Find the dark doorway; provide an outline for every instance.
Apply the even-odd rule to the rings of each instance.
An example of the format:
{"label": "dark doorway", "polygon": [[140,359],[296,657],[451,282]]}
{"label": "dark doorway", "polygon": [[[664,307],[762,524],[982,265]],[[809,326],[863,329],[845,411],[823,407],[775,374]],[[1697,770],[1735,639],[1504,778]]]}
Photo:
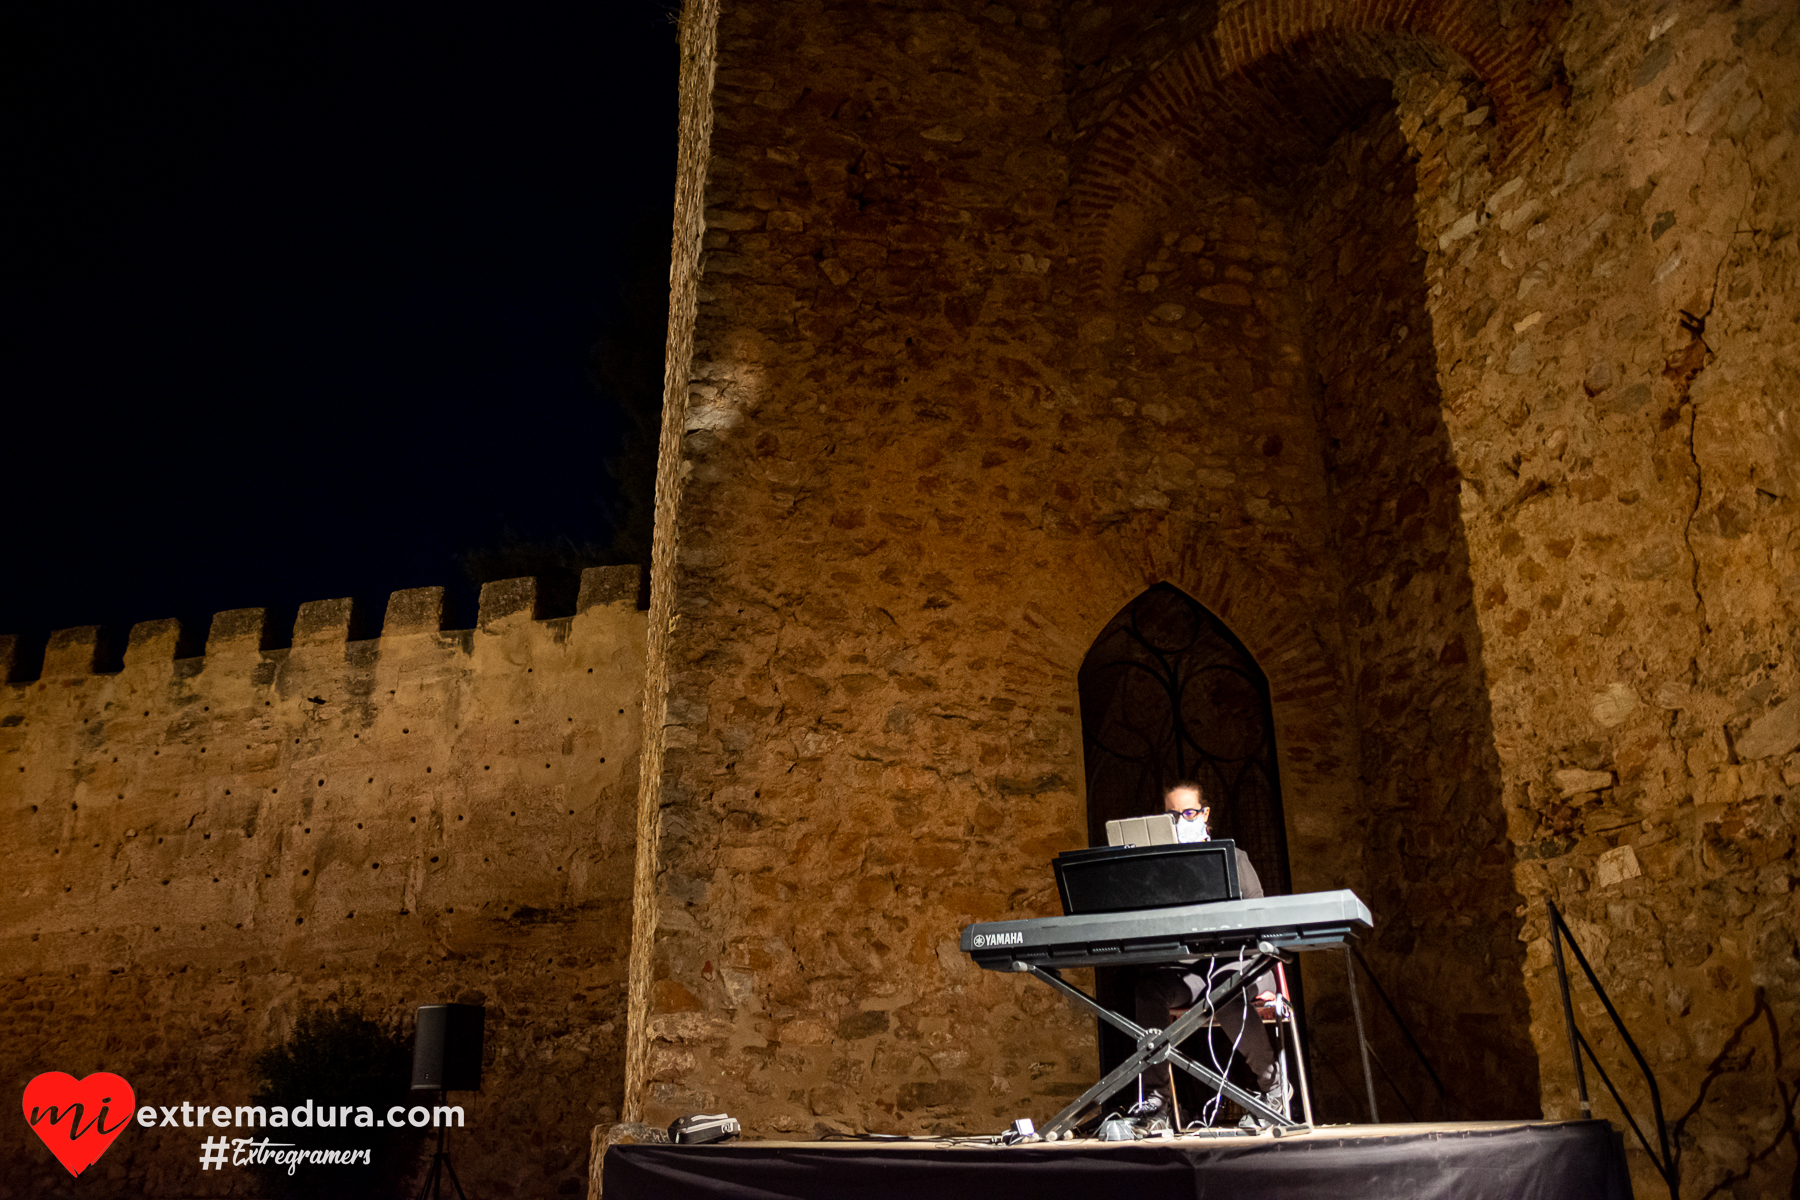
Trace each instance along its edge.
{"label": "dark doorway", "polygon": [[[1246,648],[1221,621],[1185,592],[1167,583],[1156,583],[1126,605],[1098,635],[1077,676],[1082,718],[1090,845],[1104,845],[1106,821],[1161,811],[1163,789],[1180,778],[1200,781],[1211,812],[1212,835],[1233,840],[1249,856],[1267,894],[1287,894],[1290,881],[1268,681]],[[1096,970],[1098,999],[1116,1011],[1133,1012],[1137,970],[1126,967]],[[1101,1070],[1111,1070],[1132,1051],[1132,1044],[1110,1026],[1099,1025]],[[1209,1055],[1198,1035],[1184,1048],[1203,1060]],[[1192,1102],[1183,1080],[1184,1109]],[[1298,1000],[1298,977],[1289,975]]]}

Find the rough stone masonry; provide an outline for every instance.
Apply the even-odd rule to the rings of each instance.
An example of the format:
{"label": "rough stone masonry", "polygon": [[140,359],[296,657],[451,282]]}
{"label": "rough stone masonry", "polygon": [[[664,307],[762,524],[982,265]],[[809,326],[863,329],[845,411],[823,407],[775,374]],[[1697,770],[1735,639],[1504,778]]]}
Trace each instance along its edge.
{"label": "rough stone masonry", "polygon": [[[348,1000],[377,1021],[408,1024],[417,1005],[458,1000],[487,1005],[483,1092],[452,1095],[467,1114],[450,1147],[461,1178],[475,1195],[567,1194],[584,1188],[590,1127],[616,1119],[622,1082],[630,880],[644,648],[637,567],[588,570],[575,615],[539,621],[533,580],[487,584],[476,629],[443,631],[441,587],[395,593],[377,638],[353,638],[349,600],[303,604],[288,647],[276,649],[262,609],[219,613],[200,654],[182,654],[176,621],[145,622],[134,628],[121,671],[96,673],[96,630],[65,630],[52,637],[39,678],[0,686],[0,840],[6,863],[0,934],[6,967],[0,1011],[0,1058],[17,1093],[40,1071],[115,1072],[130,1081],[141,1104],[249,1104],[255,1054],[287,1036],[305,1007]],[[130,1129],[81,1180],[71,1178],[18,1119],[0,1133],[0,1197],[256,1195],[250,1170],[200,1172],[201,1129]],[[0,639],[0,675],[12,675],[14,641]]]}
{"label": "rough stone masonry", "polygon": [[[1356,887],[1378,916],[1368,955],[1468,1116],[1573,1115],[1573,1085],[1548,951],[1545,900],[1560,905],[1657,1072],[1691,1194],[1782,1191],[1796,1165],[1794,802],[1800,733],[1796,238],[1800,32],[1791,4],[1529,3],[769,2],[698,0],[685,8],[682,156],[647,708],[625,1112],[648,1121],[727,1108],[756,1133],[980,1128],[1057,1106],[1094,1071],[1092,1033],[1040,987],[970,969],[954,942],[967,921],[1054,912],[1046,859],[1085,840],[1076,674],[1090,641],[1125,602],[1159,580],[1188,590],[1239,634],[1271,681],[1294,887]],[[1307,978],[1320,1057],[1350,1066],[1340,981]],[[1641,1114],[1647,1096],[1595,1001],[1581,997],[1584,1026]],[[1357,1092],[1323,1082],[1339,1120]]]}
{"label": "rough stone masonry", "polygon": [[[968,921],[1055,912],[1048,859],[1086,840],[1078,668],[1099,631],[1151,584],[1181,587],[1232,629],[1268,677],[1293,887],[1355,887],[1378,918],[1365,956],[1448,1086],[1438,1098],[1390,1024],[1373,1033],[1393,1080],[1383,1115],[1575,1115],[1544,902],[1558,903],[1658,1076],[1688,1195],[1785,1195],[1799,1163],[1794,793],[1800,781],[1800,359],[1795,138],[1800,135],[1800,27],[1792,4],[1570,0],[1007,0],[690,0],[683,13],[681,146],[651,612],[592,591],[575,617],[537,621],[521,586],[494,590],[475,631],[442,632],[430,595],[397,596],[380,639],[350,640],[347,612],[309,605],[289,650],[270,649],[255,613],[222,614],[203,657],[177,657],[174,629],[140,626],[122,672],[97,674],[91,634],[58,634],[41,675],[0,693],[9,1064],[59,1060],[226,1091],[303,1003],[356,984],[389,1009],[479,992],[493,1012],[496,1081],[470,1122],[527,1134],[528,1148],[470,1138],[481,1188],[513,1196],[579,1190],[586,1129],[727,1109],[752,1135],[993,1130],[1015,1115],[1047,1116],[1095,1076],[1094,1027],[1033,982],[974,970],[955,946]],[[1304,968],[1323,1114],[1364,1120],[1342,973]],[[103,1165],[149,1196],[192,1186],[185,1147],[154,1143]],[[1578,991],[1581,1022],[1640,1119],[1648,1098],[1595,999]],[[1628,1139],[1641,1194],[1662,1187]]]}

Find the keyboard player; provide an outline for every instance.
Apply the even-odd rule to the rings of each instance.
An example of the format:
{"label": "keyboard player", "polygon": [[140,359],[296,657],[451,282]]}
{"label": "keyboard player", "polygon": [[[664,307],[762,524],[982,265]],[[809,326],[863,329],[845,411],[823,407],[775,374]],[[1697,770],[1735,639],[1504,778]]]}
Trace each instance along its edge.
{"label": "keyboard player", "polygon": [[[1254,1075],[1260,1096],[1274,1108],[1284,1109],[1286,1101],[1272,1045],[1265,1026],[1242,993],[1218,1011],[1217,1026],[1236,1047],[1237,1053]],[[1137,1023],[1146,1028],[1167,1028],[1174,1022],[1173,1010],[1189,1008],[1202,995],[1207,976],[1185,966],[1148,970],[1139,975],[1135,999]],[[1180,779],[1164,791],[1164,811],[1176,814],[1176,834],[1180,843],[1202,842],[1210,839],[1207,824],[1210,812],[1198,782]],[[1150,1124],[1169,1121],[1172,1110],[1169,1089],[1172,1071],[1130,1113]],[[1236,860],[1240,890],[1244,898],[1258,898],[1264,895],[1258,876],[1243,849],[1237,849]],[[1275,982],[1267,973],[1255,983],[1258,1001],[1273,1001]]]}

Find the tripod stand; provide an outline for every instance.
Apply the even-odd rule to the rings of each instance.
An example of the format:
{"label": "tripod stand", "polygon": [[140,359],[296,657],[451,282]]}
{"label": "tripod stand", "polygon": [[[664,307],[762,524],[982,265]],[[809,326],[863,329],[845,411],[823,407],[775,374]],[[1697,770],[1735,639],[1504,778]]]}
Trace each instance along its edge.
{"label": "tripod stand", "polygon": [[[447,1172],[459,1200],[467,1200],[445,1147],[447,1121],[437,1126],[437,1146],[430,1169],[418,1194],[417,1200],[424,1200],[428,1193],[433,1200],[437,1200],[441,1172]],[[439,1107],[447,1098],[447,1091],[439,1089]]]}

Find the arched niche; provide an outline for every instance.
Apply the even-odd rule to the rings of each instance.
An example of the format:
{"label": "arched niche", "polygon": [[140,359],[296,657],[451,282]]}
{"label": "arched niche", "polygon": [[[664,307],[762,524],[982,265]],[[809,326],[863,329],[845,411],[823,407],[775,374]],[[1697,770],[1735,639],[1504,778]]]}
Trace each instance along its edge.
{"label": "arched niche", "polygon": [[1215,836],[1233,839],[1249,855],[1268,893],[1288,892],[1290,881],[1269,681],[1243,642],[1215,615],[1175,585],[1160,581],[1126,604],[1097,636],[1078,673],[1090,845],[1104,845],[1106,821],[1161,810],[1163,789],[1180,778],[1199,780],[1212,811],[1211,826]]}
{"label": "arched niche", "polygon": [[[1106,821],[1161,811],[1163,790],[1177,780],[1194,779],[1203,786],[1214,837],[1231,839],[1249,855],[1266,894],[1287,893],[1291,879],[1269,679],[1241,639],[1218,617],[1187,592],[1166,581],[1153,584],[1124,605],[1102,629],[1086,653],[1077,677],[1083,739],[1083,765],[1090,845],[1104,845]],[[1097,969],[1095,985],[1101,1000],[1118,1011],[1132,1012],[1139,968]],[[1096,1024],[1102,1069],[1110,1069],[1132,1051],[1130,1042],[1107,1025]],[[1191,1054],[1206,1055],[1203,1033],[1185,1045]],[[1195,1099],[1185,1080],[1180,1083],[1189,1104]],[[1229,1056],[1228,1045],[1211,1052]]]}

